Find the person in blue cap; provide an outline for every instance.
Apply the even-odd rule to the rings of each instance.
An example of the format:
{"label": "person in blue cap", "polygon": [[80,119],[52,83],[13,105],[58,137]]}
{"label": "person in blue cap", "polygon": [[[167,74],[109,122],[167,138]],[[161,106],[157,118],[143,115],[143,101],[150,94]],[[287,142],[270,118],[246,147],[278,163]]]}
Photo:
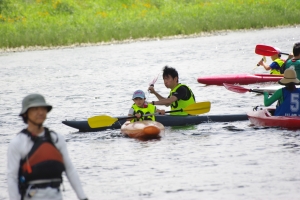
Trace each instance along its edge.
{"label": "person in blue cap", "polygon": [[161,110],[156,108],[157,107],[152,104],[148,104],[146,101],[145,93],[141,90],[136,90],[133,94],[132,99],[134,103],[131,107],[129,111],[128,116],[135,116],[135,118],[131,119],[132,122],[136,121],[149,120],[155,121],[155,113],[164,115],[165,114],[165,110]]}
{"label": "person in blue cap", "polygon": [[65,172],[68,179],[77,195],[78,199],[87,200],[87,198],[82,188],[78,174],[69,157],[65,140],[63,136],[43,126],[43,124],[47,117],[47,113],[52,110],[52,106],[47,103],[42,95],[38,94],[30,94],[25,97],[22,102],[22,109],[19,115],[23,120],[27,127],[18,133],[12,140],[9,145],[7,153],[7,176],[9,199],[12,200],[51,200],[61,200],[62,196],[60,188],[62,181],[62,173]]}

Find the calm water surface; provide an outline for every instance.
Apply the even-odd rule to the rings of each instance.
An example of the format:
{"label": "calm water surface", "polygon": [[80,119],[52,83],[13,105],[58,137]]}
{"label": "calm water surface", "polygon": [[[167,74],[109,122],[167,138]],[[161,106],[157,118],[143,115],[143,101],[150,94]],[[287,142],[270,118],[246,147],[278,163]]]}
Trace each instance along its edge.
{"label": "calm water surface", "polygon": [[[100,114],[106,114],[112,116],[126,115],[132,103],[131,97],[133,92],[138,89],[146,90],[150,82],[159,74],[159,78],[155,85],[157,91],[167,97],[169,91],[164,86],[161,76],[161,70],[166,64],[178,69],[180,82],[189,85],[195,93],[197,101],[211,101],[212,107],[209,114],[228,114],[245,113],[255,106],[264,104],[262,96],[250,93],[241,94],[231,92],[220,86],[203,86],[196,81],[199,76],[244,73],[266,73],[262,67],[254,69],[261,56],[254,54],[255,44],[265,44],[278,47],[284,52],[291,53],[293,43],[300,40],[299,27],[221,33],[216,35],[196,38],[149,41],[143,41],[126,44],[110,45],[0,54],[1,89],[0,94],[0,144],[0,199],[8,199],[6,180],[6,153],[9,141],[25,126],[18,116],[21,109],[21,101],[27,94],[37,92],[43,94],[54,108],[49,114],[45,125],[65,135],[70,155],[78,171],[85,191],[90,199],[205,199],[300,199],[300,132],[269,128],[253,128],[249,121],[226,123],[207,123],[191,127],[179,128],[166,128],[165,137],[159,140],[142,141],[121,137],[118,129],[99,132],[83,133],[62,124],[61,120],[85,120],[89,117]],[[65,177],[63,197],[67,200],[77,199],[66,178]],[[155,95],[149,95],[148,100],[155,100]],[[260,84],[253,84],[244,87],[253,88]]]}

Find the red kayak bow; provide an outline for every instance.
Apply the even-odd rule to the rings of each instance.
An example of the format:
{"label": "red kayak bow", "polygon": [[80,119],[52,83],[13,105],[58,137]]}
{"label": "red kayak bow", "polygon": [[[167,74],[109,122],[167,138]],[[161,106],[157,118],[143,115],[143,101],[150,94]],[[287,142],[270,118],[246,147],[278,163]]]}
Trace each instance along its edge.
{"label": "red kayak bow", "polygon": [[251,89],[248,89],[240,86],[224,83],[223,82],[224,87],[229,90],[235,92],[240,93],[253,92],[263,94],[264,92],[259,91]]}

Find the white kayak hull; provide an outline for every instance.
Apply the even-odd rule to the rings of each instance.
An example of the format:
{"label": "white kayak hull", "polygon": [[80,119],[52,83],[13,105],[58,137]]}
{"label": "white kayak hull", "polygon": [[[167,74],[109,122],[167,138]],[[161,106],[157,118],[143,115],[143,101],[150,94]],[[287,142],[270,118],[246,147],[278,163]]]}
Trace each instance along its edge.
{"label": "white kayak hull", "polygon": [[[278,85],[269,86],[265,87],[259,87],[255,88],[255,91],[259,91],[264,92],[273,93],[279,89],[283,88],[285,86],[281,85],[278,84]],[[298,85],[295,87],[300,88],[300,86]]]}

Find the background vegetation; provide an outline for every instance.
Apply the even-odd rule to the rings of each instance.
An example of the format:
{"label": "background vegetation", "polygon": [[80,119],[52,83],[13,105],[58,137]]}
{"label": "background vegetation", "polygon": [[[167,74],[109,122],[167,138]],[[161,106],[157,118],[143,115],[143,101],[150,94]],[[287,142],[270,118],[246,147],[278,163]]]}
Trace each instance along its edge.
{"label": "background vegetation", "polygon": [[181,34],[190,34],[228,29],[234,30],[239,29],[270,27],[281,25],[287,25],[300,24],[300,5],[299,0],[184,0],[0,0],[0,48],[13,48],[22,46],[26,47],[33,46],[55,46],[88,43],[107,42],[116,40],[133,39],[146,37],[150,38],[176,35]]}

